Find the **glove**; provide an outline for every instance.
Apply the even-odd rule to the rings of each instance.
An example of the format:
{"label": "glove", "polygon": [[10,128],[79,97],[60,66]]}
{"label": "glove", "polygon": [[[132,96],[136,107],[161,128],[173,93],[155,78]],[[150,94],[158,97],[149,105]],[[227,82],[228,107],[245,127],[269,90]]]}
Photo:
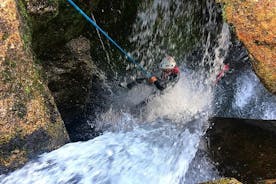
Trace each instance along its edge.
{"label": "glove", "polygon": [[166,88],[161,84],[161,82],[157,80],[157,81],[154,82],[154,84],[158,90],[159,89],[161,91],[162,91]]}
{"label": "glove", "polygon": [[156,76],[153,76],[149,78],[148,81],[150,84],[153,84],[158,80]]}

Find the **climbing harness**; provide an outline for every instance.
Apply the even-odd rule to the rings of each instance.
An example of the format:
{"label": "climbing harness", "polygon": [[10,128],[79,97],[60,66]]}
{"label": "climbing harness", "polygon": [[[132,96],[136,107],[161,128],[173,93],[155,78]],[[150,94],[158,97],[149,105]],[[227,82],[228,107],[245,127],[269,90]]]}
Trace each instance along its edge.
{"label": "climbing harness", "polygon": [[151,73],[150,73],[140,64],[134,59],[120,46],[101,28],[97,25],[95,21],[94,21],[76,5],[73,1],[74,0],[66,0],[86,19],[89,23],[90,23],[99,31],[115,46],[125,55],[128,60],[134,64],[139,67],[139,68],[147,77],[148,78],[152,77]]}

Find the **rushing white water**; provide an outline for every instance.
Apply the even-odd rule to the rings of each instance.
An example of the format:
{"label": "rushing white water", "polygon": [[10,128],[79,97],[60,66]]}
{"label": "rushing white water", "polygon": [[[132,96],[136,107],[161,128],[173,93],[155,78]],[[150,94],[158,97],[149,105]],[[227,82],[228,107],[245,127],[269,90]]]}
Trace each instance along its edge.
{"label": "rushing white water", "polygon": [[[90,141],[68,144],[53,152],[44,154],[29,163],[22,168],[6,176],[2,176],[1,184],[18,183],[22,184],[39,183],[101,183],[133,183],[166,183],[175,184],[180,183],[189,184],[212,179],[218,175],[205,156],[197,154],[201,143],[201,138],[204,134],[208,126],[208,119],[213,111],[213,84],[207,83],[210,79],[204,79],[197,74],[184,70],[180,80],[173,89],[169,89],[153,98],[144,106],[138,107],[138,111],[131,111],[151,93],[153,88],[141,85],[126,93],[122,93],[123,98],[117,98],[124,107],[114,105],[108,112],[99,115],[97,125],[100,130],[107,130],[102,135]],[[153,64],[153,58],[157,58],[169,50],[174,49],[181,53],[181,48],[175,48],[175,42],[182,37],[180,29],[176,23],[178,17],[189,17],[188,11],[182,11],[185,4],[181,1],[170,2],[161,0],[154,0],[149,7],[139,13],[134,36],[132,40],[138,43],[137,51],[143,55],[142,61],[147,61],[144,65],[149,66]],[[226,28],[218,37],[222,40],[227,37],[222,36],[229,33]],[[162,24],[159,24],[159,16],[160,10],[162,15]],[[172,5],[176,5],[172,14],[169,10]],[[220,51],[228,47],[220,46]],[[196,177],[192,173],[199,173]],[[189,22],[184,25],[189,26]],[[159,26],[157,30],[154,26]]]}
{"label": "rushing white water", "polygon": [[[207,80],[205,81],[213,83],[217,80],[216,79],[217,75],[222,69],[224,65],[224,61],[228,53],[229,47],[231,43],[230,38],[231,37],[229,28],[228,24],[224,23],[223,24],[222,29],[220,35],[218,35],[218,43],[217,47],[212,48],[212,46],[210,38],[210,33],[208,33],[207,40],[205,44],[205,48],[203,57],[201,63],[202,68],[206,65],[210,66],[209,67],[209,71],[208,72],[209,76]],[[210,49],[214,51],[210,53]]]}
{"label": "rushing white water", "polygon": [[147,124],[135,127],[132,131],[126,132],[120,132],[114,133],[108,132],[103,135],[98,137],[93,140],[81,143],[75,143],[69,144],[51,153],[42,155],[37,160],[30,163],[20,170],[16,171],[9,176],[3,179],[0,183],[11,184],[37,183],[41,184],[58,183],[118,183],[176,183],[185,182],[185,174],[189,168],[189,164],[196,153],[200,134],[196,131],[192,132],[188,129],[184,130],[170,124],[163,122],[157,122],[148,126]]}
{"label": "rushing white water", "polygon": [[[209,65],[208,71],[195,73],[183,68],[180,80],[173,89],[169,89],[149,100],[147,104],[143,106],[138,105],[153,92],[153,86],[140,85],[129,91],[123,92],[117,97],[116,102],[110,110],[98,115],[97,128],[106,132],[91,141],[68,144],[57,150],[43,154],[20,169],[8,175],[0,176],[0,184],[44,184],[66,183],[101,184],[105,183],[120,184],[130,183],[134,184],[146,183],[193,184],[218,177],[217,172],[206,156],[200,153],[205,150],[201,140],[208,126],[208,118],[213,115],[214,81],[216,76],[221,69],[224,60],[227,55],[230,45],[230,35],[228,25],[223,23],[221,32],[217,37],[217,45],[212,49],[211,34],[208,34],[207,39],[204,43],[204,53],[201,61],[202,67]],[[188,10],[192,7],[185,7],[186,4],[181,1],[154,0],[144,5],[138,15],[137,21],[134,26],[134,32],[130,40],[137,43],[137,49],[134,54],[142,53],[142,61],[145,66],[154,65],[153,58],[157,58],[171,50],[182,52],[181,48],[175,48],[177,39],[182,39],[182,34],[176,22],[182,17],[189,17]],[[269,118],[276,118],[275,106],[276,102],[266,103],[255,98],[256,90],[260,86],[253,82],[246,82],[250,78],[257,79],[247,73],[236,80],[237,85],[232,106],[241,112],[252,104],[265,106],[263,116]],[[209,0],[207,2],[210,17],[208,21],[209,26],[213,26],[216,20],[215,11]],[[189,27],[190,23],[186,23],[187,30],[192,31]],[[174,5],[173,12],[169,9]],[[257,110],[257,106],[252,112]]]}
{"label": "rushing white water", "polygon": [[236,82],[236,86],[234,96],[234,100],[232,103],[232,108],[235,113],[238,117],[255,119],[274,120],[276,119],[276,97],[269,93],[264,87],[261,83],[257,76],[251,71],[246,71],[237,78]]}
{"label": "rushing white water", "polygon": [[[128,113],[110,111],[101,117],[101,121],[117,123],[110,127],[121,126],[119,128],[107,131],[102,135],[90,141],[68,144],[55,151],[41,155],[38,159],[32,161],[22,168],[2,178],[1,184],[18,183],[22,184],[37,183],[112,183],[192,183],[193,179],[186,176],[190,164],[197,153],[201,138],[205,130],[208,117],[207,114],[210,113],[209,103],[212,95],[211,91],[205,90],[205,100],[196,100],[198,93],[191,93],[192,88],[188,89],[194,82],[186,78],[182,78],[175,90],[169,91],[164,97],[153,99],[145,108],[145,118],[134,117]],[[153,108],[161,100],[164,105],[164,109],[148,110]],[[178,108],[172,108],[171,103],[175,103]],[[181,100],[174,97],[181,94]],[[192,104],[188,101],[195,99],[195,103]],[[214,174],[209,176],[214,178]],[[189,106],[190,110],[186,112]],[[186,117],[188,113],[190,118]],[[205,86],[201,86],[202,90]],[[213,179],[205,176],[208,179]]]}
{"label": "rushing white water", "polygon": [[[190,76],[185,73],[185,76],[181,78],[177,85],[167,91],[162,95],[157,98],[155,98],[148,103],[145,110],[144,115],[146,117],[147,121],[151,121],[156,119],[159,117],[165,117],[173,120],[176,122],[187,121],[193,119],[198,115],[205,114],[203,115],[209,116],[212,112],[212,96],[213,98],[212,88],[207,86],[196,80],[193,75]],[[193,103],[191,106],[191,102]]]}

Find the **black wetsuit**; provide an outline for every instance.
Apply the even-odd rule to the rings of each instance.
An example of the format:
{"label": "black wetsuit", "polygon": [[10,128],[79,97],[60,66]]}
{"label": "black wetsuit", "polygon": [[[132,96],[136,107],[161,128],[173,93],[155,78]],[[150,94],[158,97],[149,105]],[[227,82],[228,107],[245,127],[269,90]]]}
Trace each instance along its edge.
{"label": "black wetsuit", "polygon": [[[164,72],[163,71],[161,76],[157,81],[153,82],[157,89],[161,90],[161,91],[165,89],[169,86],[171,86],[175,85],[178,81],[180,77],[180,72],[178,67],[176,65],[176,67],[171,70],[173,71],[166,73]],[[127,83],[127,88],[131,89],[132,88],[138,84],[142,83],[144,81],[148,79],[146,78],[139,78],[134,81],[128,84]]]}
{"label": "black wetsuit", "polygon": [[178,81],[180,77],[180,72],[178,67],[176,65],[176,67],[172,69],[173,70],[167,73],[166,72],[162,72],[161,79],[160,79],[155,82],[154,83],[157,88],[162,91],[163,90],[167,88],[168,86],[172,86],[176,84]]}

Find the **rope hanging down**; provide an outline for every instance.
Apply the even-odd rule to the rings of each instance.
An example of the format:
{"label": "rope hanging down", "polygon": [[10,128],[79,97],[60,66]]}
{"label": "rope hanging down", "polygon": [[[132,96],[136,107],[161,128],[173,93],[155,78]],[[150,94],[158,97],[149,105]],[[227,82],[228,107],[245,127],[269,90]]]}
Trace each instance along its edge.
{"label": "rope hanging down", "polygon": [[141,71],[149,78],[152,76],[149,72],[145,70],[145,68],[134,59],[121,47],[101,28],[85,13],[72,1],[74,0],[66,0],[86,19],[86,20],[90,23],[99,31],[115,46],[125,55],[128,60],[137,66],[138,66]]}

